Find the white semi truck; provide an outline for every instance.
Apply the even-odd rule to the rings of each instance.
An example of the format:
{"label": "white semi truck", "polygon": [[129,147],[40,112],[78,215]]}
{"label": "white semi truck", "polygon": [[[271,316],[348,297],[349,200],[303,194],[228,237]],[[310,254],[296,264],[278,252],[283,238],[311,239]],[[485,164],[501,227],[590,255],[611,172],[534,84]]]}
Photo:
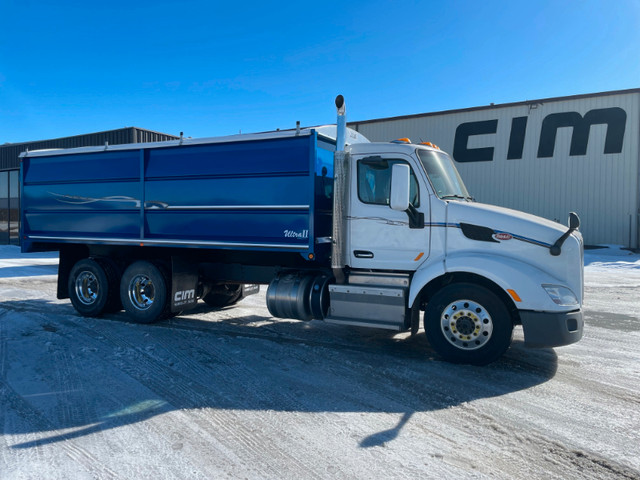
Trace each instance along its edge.
{"label": "white semi truck", "polygon": [[401,139],[387,143],[373,143],[345,126],[344,101],[338,96],[338,126],[229,137],[24,153],[22,157],[22,251],[60,250],[58,298],[69,298],[81,315],[95,316],[123,308],[133,320],[148,323],[190,308],[202,297],[211,306],[231,305],[241,298],[245,284],[268,284],[267,305],[272,316],[416,332],[422,322],[430,345],[447,361],[483,365],[498,359],[509,347],[515,325],[522,325],[526,346],[553,347],[577,342],[583,334],[583,247],[577,214],[570,213],[568,227],[524,213],[474,202],[449,156],[434,146]]}

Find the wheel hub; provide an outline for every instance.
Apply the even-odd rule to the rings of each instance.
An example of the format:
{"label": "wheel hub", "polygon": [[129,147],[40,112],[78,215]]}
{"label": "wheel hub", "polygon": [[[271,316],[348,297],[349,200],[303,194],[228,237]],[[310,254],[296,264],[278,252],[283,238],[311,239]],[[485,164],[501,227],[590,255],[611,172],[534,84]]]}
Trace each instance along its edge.
{"label": "wheel hub", "polygon": [[130,282],[128,291],[131,302],[138,310],[147,310],[153,304],[155,297],[155,289],[153,283],[150,278],[144,275],[137,275]]}
{"label": "wheel hub", "polygon": [[85,271],[76,277],[75,286],[76,295],[79,301],[85,305],[91,305],[96,302],[98,297],[99,285],[97,278],[92,272]]}
{"label": "wheel hub", "polygon": [[478,320],[476,316],[472,315],[456,314],[459,315],[456,320],[456,315],[454,315],[455,323],[455,329],[463,335],[468,336],[473,334],[476,329],[476,323]]}
{"label": "wheel hub", "polygon": [[469,300],[458,300],[448,305],[443,311],[441,319],[441,325],[442,333],[449,342],[457,348],[464,350],[474,350],[479,348],[486,344],[491,337],[493,330],[493,325],[491,317],[486,309],[481,305],[476,302]]}

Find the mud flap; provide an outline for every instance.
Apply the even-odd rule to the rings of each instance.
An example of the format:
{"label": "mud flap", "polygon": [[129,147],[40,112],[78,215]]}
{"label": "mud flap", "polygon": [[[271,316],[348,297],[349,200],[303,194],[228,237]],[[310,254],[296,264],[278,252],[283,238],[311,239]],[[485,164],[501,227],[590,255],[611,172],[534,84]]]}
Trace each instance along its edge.
{"label": "mud flap", "polygon": [[185,261],[176,257],[172,257],[171,307],[171,311],[175,313],[193,308],[197,305],[198,268],[197,264]]}

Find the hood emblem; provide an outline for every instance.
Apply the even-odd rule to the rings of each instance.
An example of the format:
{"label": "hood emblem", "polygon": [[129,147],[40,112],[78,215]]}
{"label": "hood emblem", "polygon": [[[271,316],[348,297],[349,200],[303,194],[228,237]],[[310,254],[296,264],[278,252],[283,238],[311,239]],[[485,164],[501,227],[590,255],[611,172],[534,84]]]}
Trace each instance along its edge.
{"label": "hood emblem", "polygon": [[497,240],[502,241],[504,241],[510,240],[514,237],[511,234],[502,232],[504,233],[497,233],[492,236]]}

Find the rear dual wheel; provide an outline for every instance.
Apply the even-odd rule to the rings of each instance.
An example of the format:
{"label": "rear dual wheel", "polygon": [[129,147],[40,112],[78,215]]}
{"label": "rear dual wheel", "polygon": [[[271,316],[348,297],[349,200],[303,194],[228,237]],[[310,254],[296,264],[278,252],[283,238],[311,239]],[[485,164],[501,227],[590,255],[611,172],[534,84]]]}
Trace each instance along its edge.
{"label": "rear dual wheel", "polygon": [[167,278],[159,266],[147,261],[138,261],[129,266],[123,274],[120,284],[120,299],[125,310],[131,319],[138,323],[151,323],[170,316],[170,303]]}
{"label": "rear dual wheel", "polygon": [[105,313],[117,311],[121,308],[118,288],[119,278],[116,267],[107,259],[100,259],[86,258],[77,262],[71,270],[68,283],[68,291],[70,299],[77,312],[84,316],[95,317]]}
{"label": "rear dual wheel", "polygon": [[97,259],[87,258],[79,261],[74,265],[69,275],[68,288],[69,297],[76,311],[86,317],[96,317],[106,313],[120,310],[124,307],[130,318],[137,323],[151,323],[157,320],[171,316],[167,276],[158,265],[145,261],[135,262],[126,269],[121,278],[115,265],[109,259],[101,258]]}

